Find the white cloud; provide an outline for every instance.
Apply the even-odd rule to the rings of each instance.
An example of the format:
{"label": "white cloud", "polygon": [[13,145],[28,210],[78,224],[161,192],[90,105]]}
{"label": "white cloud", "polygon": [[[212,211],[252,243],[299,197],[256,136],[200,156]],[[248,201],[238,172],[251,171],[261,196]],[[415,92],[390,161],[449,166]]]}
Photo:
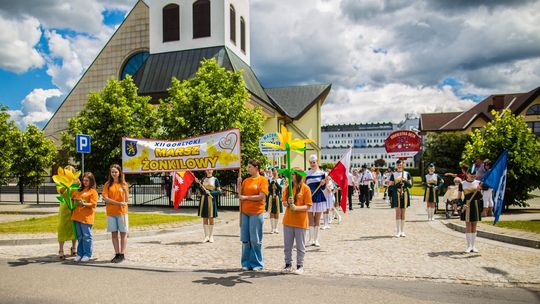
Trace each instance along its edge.
{"label": "white cloud", "polygon": [[39,125],[44,123],[50,119],[53,114],[48,108],[46,104],[57,102],[53,99],[58,99],[62,97],[62,92],[57,89],[42,89],[35,89],[26,96],[21,102],[21,110],[8,111],[14,121],[19,128],[23,129],[30,124],[35,124]]}
{"label": "white cloud", "polygon": [[17,20],[8,19],[0,14],[0,47],[0,68],[18,73],[22,73],[32,68],[40,68],[45,62],[41,54],[34,48],[39,41],[41,36],[41,31],[39,21],[32,17],[27,17]]}
{"label": "white cloud", "polygon": [[334,102],[325,103],[322,108],[322,124],[329,124],[354,123],[380,121],[390,121],[397,122],[403,120],[404,114],[408,113],[415,114],[434,112],[462,111],[469,108],[475,104],[470,100],[463,100],[454,95],[450,86],[445,86],[441,88],[412,86],[394,83],[378,87],[368,86],[358,89],[352,89],[341,87],[334,88],[331,98]]}

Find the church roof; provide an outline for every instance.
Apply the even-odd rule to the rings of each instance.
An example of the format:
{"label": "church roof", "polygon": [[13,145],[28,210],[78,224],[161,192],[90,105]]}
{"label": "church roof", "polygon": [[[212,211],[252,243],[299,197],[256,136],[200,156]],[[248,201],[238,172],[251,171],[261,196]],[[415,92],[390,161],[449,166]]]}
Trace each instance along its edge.
{"label": "church roof", "polygon": [[331,86],[330,84],[297,86],[264,89],[250,66],[243,61],[233,52],[222,46],[187,50],[163,53],[151,54],[136,74],[134,80],[139,89],[139,94],[160,96],[165,96],[167,90],[170,86],[172,77],[182,80],[189,79],[195,75],[202,59],[207,58],[216,58],[218,64],[226,69],[236,71],[242,71],[245,85],[249,92],[272,108],[283,114],[295,119],[303,115],[319,98],[328,94]]}
{"label": "church roof", "polygon": [[325,98],[329,92],[332,84],[316,84],[314,85],[293,86],[287,87],[267,88],[265,91],[275,104],[288,116],[294,119],[301,117],[314,103],[318,101],[320,97]]}

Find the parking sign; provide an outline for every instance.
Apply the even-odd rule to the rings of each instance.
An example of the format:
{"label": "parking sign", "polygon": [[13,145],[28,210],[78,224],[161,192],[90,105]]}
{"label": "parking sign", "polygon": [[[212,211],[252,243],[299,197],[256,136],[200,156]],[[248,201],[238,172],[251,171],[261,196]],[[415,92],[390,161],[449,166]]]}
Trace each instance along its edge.
{"label": "parking sign", "polygon": [[90,137],[89,135],[81,134],[77,134],[76,137],[76,152],[79,153],[90,153],[91,149]]}

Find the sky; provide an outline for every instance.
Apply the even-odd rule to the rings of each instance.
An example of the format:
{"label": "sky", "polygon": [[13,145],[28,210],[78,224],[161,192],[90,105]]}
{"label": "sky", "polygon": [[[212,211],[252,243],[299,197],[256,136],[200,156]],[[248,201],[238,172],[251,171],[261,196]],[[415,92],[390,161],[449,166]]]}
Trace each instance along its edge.
{"label": "sky", "polygon": [[[331,82],[332,90],[322,108],[322,124],[358,123],[402,120],[405,113],[419,113],[465,110],[491,94],[526,92],[540,86],[540,1],[515,0],[333,0],[251,0],[251,65],[264,87],[273,87]],[[10,115],[20,128],[33,124],[43,127],[117,28],[136,1],[132,0],[34,0],[16,1],[0,0],[0,104],[8,106]]]}

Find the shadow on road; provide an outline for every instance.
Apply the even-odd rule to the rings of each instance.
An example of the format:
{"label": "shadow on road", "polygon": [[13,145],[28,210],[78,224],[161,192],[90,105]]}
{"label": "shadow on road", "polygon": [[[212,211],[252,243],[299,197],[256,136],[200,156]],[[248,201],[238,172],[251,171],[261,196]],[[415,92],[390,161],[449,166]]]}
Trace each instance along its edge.
{"label": "shadow on road", "polygon": [[439,252],[429,252],[428,255],[430,257],[441,257],[439,256],[448,257],[454,259],[465,259],[476,258],[480,257],[480,254],[468,253],[463,252],[459,251],[441,251]]}
{"label": "shadow on road", "polygon": [[23,266],[31,264],[45,264],[58,263],[71,264],[73,260],[67,259],[69,260],[60,260],[57,255],[46,255],[48,256],[36,257],[24,258],[20,258],[15,261],[9,261],[8,264],[10,267],[14,267]]}
{"label": "shadow on road", "polygon": [[343,242],[360,241],[364,241],[380,239],[390,239],[395,237],[393,236],[387,235],[384,235],[380,236],[364,236],[360,237],[357,239],[350,239],[342,240]]}
{"label": "shadow on road", "polygon": [[167,243],[163,245],[170,245],[185,246],[189,245],[204,244],[201,242],[190,241],[187,241],[183,242],[177,242]]}
{"label": "shadow on road", "polygon": [[[243,271],[236,269],[222,269],[218,270],[198,270],[194,272],[210,273],[221,274],[225,274],[224,276],[216,277],[206,276],[201,279],[192,281],[194,283],[205,285],[217,285],[227,287],[233,287],[239,284],[254,284],[251,280],[259,278],[270,277],[281,275],[281,273],[275,272],[269,272],[263,271],[259,272],[247,271]],[[237,273],[234,275],[225,275],[229,273]]]}

